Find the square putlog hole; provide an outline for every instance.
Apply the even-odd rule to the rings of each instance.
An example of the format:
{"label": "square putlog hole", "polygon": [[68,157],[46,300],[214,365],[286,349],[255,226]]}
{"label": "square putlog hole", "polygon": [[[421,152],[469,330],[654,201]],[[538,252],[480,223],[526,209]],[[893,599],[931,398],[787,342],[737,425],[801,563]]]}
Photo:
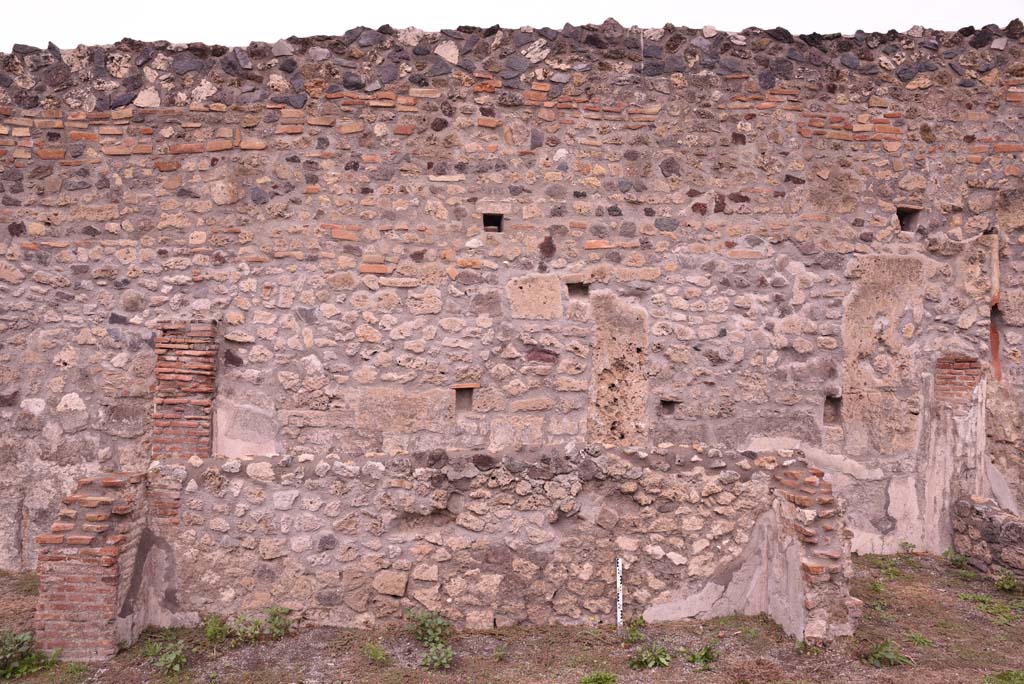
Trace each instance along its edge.
{"label": "square putlog hole", "polygon": [[455,388],[455,406],[456,412],[463,412],[472,411],[473,407],[473,388]]}
{"label": "square putlog hole", "polygon": [[483,213],[483,230],[486,232],[503,232],[503,214],[495,213]]}
{"label": "square putlog hole", "polygon": [[569,282],[567,284],[568,294],[570,299],[585,299],[589,297],[589,283],[577,282]]}
{"label": "square putlog hole", "polygon": [[911,232],[916,232],[919,227],[921,215],[921,209],[917,207],[897,207],[897,217],[902,231]]}
{"label": "square putlog hole", "polygon": [[676,408],[679,402],[674,400],[662,399],[659,403],[658,411],[659,415],[666,416],[670,416],[675,414]]}

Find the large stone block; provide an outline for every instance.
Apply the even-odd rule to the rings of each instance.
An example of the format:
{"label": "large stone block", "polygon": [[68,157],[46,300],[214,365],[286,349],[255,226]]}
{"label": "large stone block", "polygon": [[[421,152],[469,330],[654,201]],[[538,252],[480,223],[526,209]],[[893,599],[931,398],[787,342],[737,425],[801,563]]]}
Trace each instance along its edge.
{"label": "large stone block", "polygon": [[218,396],[214,418],[213,452],[231,458],[243,456],[263,456],[279,453],[278,434],[279,429],[275,412],[268,396],[259,405]]}
{"label": "large stone block", "polygon": [[491,422],[490,449],[498,449],[528,445],[537,445],[543,443],[543,416],[502,416],[494,418]]}
{"label": "large stone block", "polygon": [[506,296],[509,306],[510,315],[514,318],[529,319],[556,319],[561,317],[563,310],[561,297],[563,286],[559,277],[552,275],[529,275],[509,280],[506,286]]}
{"label": "large stone block", "polygon": [[401,597],[405,595],[408,578],[407,573],[393,570],[384,570],[377,573],[372,583],[373,588],[379,593],[397,597]]}
{"label": "large stone block", "polygon": [[432,432],[444,432],[446,425],[445,419],[450,415],[450,406],[453,396],[452,392],[441,389],[418,392],[413,392],[393,387],[386,388],[365,388],[355,398],[356,412],[354,417],[355,423],[360,430],[376,433],[410,433],[419,431]]}

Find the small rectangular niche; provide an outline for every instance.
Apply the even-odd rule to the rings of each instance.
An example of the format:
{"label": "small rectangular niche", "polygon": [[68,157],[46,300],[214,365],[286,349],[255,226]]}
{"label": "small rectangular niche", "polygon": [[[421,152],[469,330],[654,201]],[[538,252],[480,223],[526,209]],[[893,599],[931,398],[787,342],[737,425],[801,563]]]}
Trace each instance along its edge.
{"label": "small rectangular niche", "polygon": [[902,231],[911,232],[916,232],[919,227],[921,215],[921,207],[901,206],[897,208],[897,217]]}
{"label": "small rectangular niche", "polygon": [[823,417],[823,423],[828,426],[840,426],[842,423],[842,397],[833,395],[826,395],[824,400]]}
{"label": "small rectangular niche", "polygon": [[581,282],[569,282],[567,284],[568,294],[570,299],[585,299],[589,297],[589,283]]}
{"label": "small rectangular niche", "polygon": [[670,416],[675,414],[676,408],[679,402],[675,400],[667,399],[661,399],[659,403],[658,410],[659,415],[666,416]]}
{"label": "small rectangular niche", "polygon": [[452,386],[455,392],[455,409],[457,413],[473,411],[473,394],[475,389],[479,388],[479,385],[474,383],[467,383]]}
{"label": "small rectangular niche", "polygon": [[503,232],[503,214],[497,213],[483,213],[483,230],[486,232]]}

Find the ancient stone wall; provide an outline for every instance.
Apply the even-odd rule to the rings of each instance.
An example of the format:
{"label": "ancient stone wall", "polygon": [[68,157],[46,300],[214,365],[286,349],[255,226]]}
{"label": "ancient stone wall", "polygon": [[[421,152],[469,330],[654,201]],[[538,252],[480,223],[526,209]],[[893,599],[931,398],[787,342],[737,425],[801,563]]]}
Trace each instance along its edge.
{"label": "ancient stone wall", "polygon": [[[526,449],[502,453],[435,450],[378,460],[350,457],[323,458],[308,454],[277,459],[208,460],[187,469],[178,541],[183,602],[199,612],[255,610],[266,598],[301,609],[312,621],[346,626],[400,615],[411,604],[442,611],[460,623],[477,629],[525,622],[615,622],[615,559],[623,558],[626,613],[665,619],[769,610],[770,599],[786,610],[777,617],[790,632],[823,642],[850,631],[857,603],[847,604],[848,544],[840,510],[820,469],[809,468],[795,454],[749,453],[721,456],[665,444],[647,454],[595,448]],[[783,550],[769,560],[758,534],[777,537]],[[772,593],[769,581],[789,582],[786,594]],[[729,591],[750,604],[721,599]]]}
{"label": "ancient stone wall", "polygon": [[[761,479],[742,477],[743,454],[799,453],[849,502],[844,522],[854,551],[896,551],[903,542],[937,553],[952,544],[954,501],[988,495],[1012,512],[1024,487],[1019,447],[1024,366],[1024,242],[1024,51],[1021,22],[950,32],[793,36],[786,30],[626,29],[611,21],[599,26],[546,29],[373,30],[233,48],[127,41],[104,47],[17,49],[0,57],[0,450],[0,568],[31,568],[62,503],[80,478],[148,470],[146,534],[160,581],[146,600],[156,623],[288,599],[325,620],[373,620],[430,598],[433,586],[465,621],[483,625],[491,607],[471,583],[456,601],[464,573],[487,575],[504,601],[541,595],[545,619],[604,619],[610,556],[631,553],[631,605],[676,615],[755,607],[827,636],[821,617],[742,598],[728,586],[772,587],[766,595],[798,596],[806,580],[791,534],[794,515]],[[588,485],[579,471],[525,477],[498,462],[582,453],[593,445],[673,483],[666,501],[620,473]],[[587,510],[615,490],[628,504],[585,564],[567,569],[556,557],[580,546]],[[811,577],[827,576],[836,625],[843,625],[842,576],[808,550]],[[742,474],[733,488],[693,499],[687,487],[722,470]],[[515,551],[533,533],[551,554],[514,570]],[[659,452],[699,456],[663,471],[641,464]],[[727,583],[705,556],[733,559]],[[492,620],[541,619],[522,606]],[[462,463],[460,455],[496,461],[490,470]],[[467,539],[464,549],[433,542]]]}
{"label": "ancient stone wall", "polygon": [[996,502],[978,497],[957,501],[956,508],[954,550],[967,557],[972,566],[985,573],[996,575],[1005,573],[1024,574],[1024,519],[999,507]]}

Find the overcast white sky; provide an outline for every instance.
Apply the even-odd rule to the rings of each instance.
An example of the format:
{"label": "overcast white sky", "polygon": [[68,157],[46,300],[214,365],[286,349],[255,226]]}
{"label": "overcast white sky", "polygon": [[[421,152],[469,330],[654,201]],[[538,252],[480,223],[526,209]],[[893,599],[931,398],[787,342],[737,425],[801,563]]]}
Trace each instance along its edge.
{"label": "overcast white sky", "polygon": [[4,12],[0,28],[0,51],[7,52],[15,42],[45,47],[50,40],[63,49],[83,44],[109,44],[123,38],[215,43],[229,46],[246,45],[252,40],[273,41],[281,37],[344,33],[348,28],[363,25],[375,28],[386,23],[400,29],[411,25],[428,31],[465,25],[518,27],[524,26],[560,28],[563,24],[600,23],[611,16],[625,26],[659,27],[667,23],[698,28],[709,23],[722,30],[739,30],[752,26],[767,28],[782,26],[796,33],[904,30],[916,24],[948,30],[993,23],[1003,26],[1012,18],[1024,15],[1024,0],[700,0],[418,0],[337,0],[330,2],[295,0],[159,0],[60,0],[34,1],[0,0]]}

